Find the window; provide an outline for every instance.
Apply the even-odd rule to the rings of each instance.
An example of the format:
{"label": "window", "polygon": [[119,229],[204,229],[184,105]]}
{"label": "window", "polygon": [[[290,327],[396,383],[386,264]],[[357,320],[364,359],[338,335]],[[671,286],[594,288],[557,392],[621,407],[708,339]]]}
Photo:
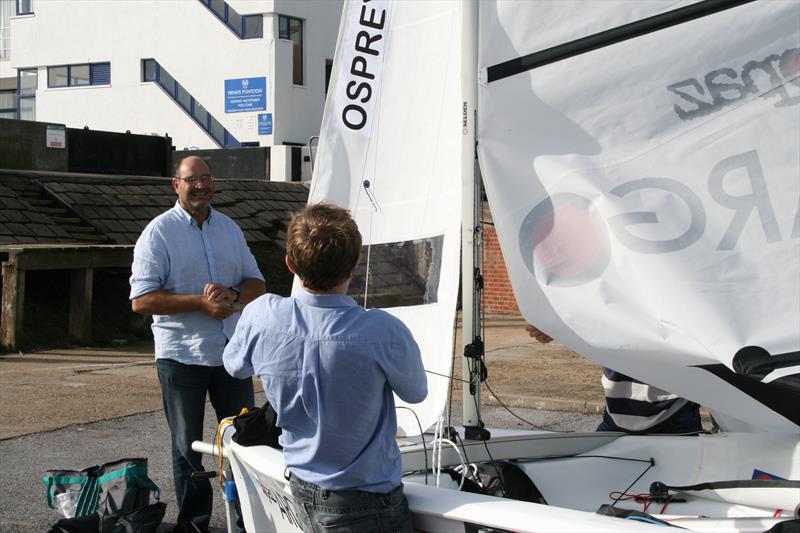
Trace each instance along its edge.
{"label": "window", "polygon": [[10,40],[10,20],[13,10],[15,9],[14,4],[11,0],[0,0],[0,60],[7,60],[9,56]]}
{"label": "window", "polygon": [[69,86],[88,86],[90,83],[90,69],[88,64],[84,65],[75,65],[70,67]]}
{"label": "window", "polygon": [[300,19],[279,15],[279,38],[293,41],[293,85],[304,85],[303,72],[303,21]]}
{"label": "window", "polygon": [[242,39],[262,38],[263,34],[263,17],[260,15],[249,15],[243,17],[243,32]]}
{"label": "window", "polygon": [[142,71],[141,78],[143,82],[153,82],[157,81],[156,70],[156,63],[154,59],[143,59],[141,63],[141,69]]}
{"label": "window", "polygon": [[167,71],[163,69],[159,69],[158,76],[158,82],[167,92],[169,94],[174,97],[175,95],[175,80]]}
{"label": "window", "polygon": [[38,87],[38,69],[34,68],[30,69],[19,69],[17,76],[17,118],[24,120],[35,120],[35,101],[36,91]]}
{"label": "window", "polygon": [[6,90],[0,91],[0,118],[15,119],[16,117],[16,91],[12,89],[13,90]]}
{"label": "window", "polygon": [[67,87],[69,78],[68,72],[69,66],[60,66],[58,67],[48,67],[48,87]]}
{"label": "window", "polygon": [[80,64],[48,67],[48,88],[69,87],[77,87],[93,85],[110,85],[110,63],[106,62],[104,63]]}
{"label": "window", "polygon": [[188,111],[191,111],[191,105],[192,97],[184,87],[177,83],[176,99],[181,106]]}
{"label": "window", "polygon": [[333,61],[330,59],[325,59],[325,74],[324,81],[325,79],[324,89],[326,95],[329,88],[330,78],[332,74],[332,69]]}
{"label": "window", "polygon": [[193,114],[194,118],[206,129],[208,129],[208,113],[206,110],[199,102],[195,101],[194,103]]}
{"label": "window", "polygon": [[224,0],[210,0],[209,7],[218,17],[224,21],[226,16],[226,9],[227,5]]}
{"label": "window", "polygon": [[18,70],[18,96],[35,96],[35,93],[38,87],[38,70],[34,68],[32,69],[22,69]]}
{"label": "window", "polygon": [[110,63],[106,62],[107,63],[95,63],[90,65],[90,85],[110,85],[111,81],[110,68]]}
{"label": "window", "polygon": [[225,0],[200,0],[207,8],[241,39],[250,39],[261,38],[263,35],[263,19],[262,15],[242,15],[230,6],[229,6]]}
{"label": "window", "polygon": [[183,86],[165,69],[154,58],[142,59],[140,65],[142,82],[152,82],[156,83],[198,124],[222,147],[239,147],[239,141],[223,127],[221,123],[208,113],[205,107],[192,96],[187,89]]}
{"label": "window", "polygon": [[17,15],[33,14],[33,0],[16,0],[16,11]]}

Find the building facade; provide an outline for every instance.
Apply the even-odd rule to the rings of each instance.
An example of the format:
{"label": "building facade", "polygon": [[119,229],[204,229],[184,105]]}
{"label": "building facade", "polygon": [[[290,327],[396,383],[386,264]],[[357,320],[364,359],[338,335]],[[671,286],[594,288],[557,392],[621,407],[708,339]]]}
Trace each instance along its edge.
{"label": "building facade", "polygon": [[311,179],[307,148],[297,150],[319,132],[343,1],[337,0],[0,0],[0,117],[58,123],[70,127],[171,136],[177,149],[202,149],[245,146],[270,146],[271,180]]}

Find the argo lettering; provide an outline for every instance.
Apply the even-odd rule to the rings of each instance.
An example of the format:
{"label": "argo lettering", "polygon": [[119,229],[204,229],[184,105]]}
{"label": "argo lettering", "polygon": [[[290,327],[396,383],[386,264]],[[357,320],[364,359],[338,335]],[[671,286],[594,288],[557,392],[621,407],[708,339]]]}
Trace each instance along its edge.
{"label": "argo lettering", "polygon": [[[645,177],[624,182],[607,191],[610,197],[622,199],[631,194],[649,190],[672,196],[681,208],[675,218],[660,220],[656,211],[630,211],[610,216],[603,220],[590,199],[570,192],[556,193],[535,206],[525,218],[520,228],[520,251],[527,267],[534,276],[546,276],[547,284],[564,287],[580,285],[601,277],[611,258],[611,238],[629,250],[644,254],[662,254],[680,251],[703,239],[707,243],[710,237],[706,234],[707,212],[723,208],[729,220],[723,234],[715,238],[717,252],[735,250],[747,224],[759,224],[766,244],[781,242],[786,235],[790,239],[800,239],[800,201],[790,221],[785,219],[786,212],[777,213],[770,197],[763,167],[756,151],[752,150],[730,156],[720,161],[710,170],[707,182],[708,193],[715,203],[706,207],[697,193],[677,179],[666,177]],[[749,192],[735,194],[725,188],[726,177],[735,173],[746,177]],[[630,231],[637,226],[654,224],[666,238],[645,238],[641,232]],[[564,239],[563,227],[578,226],[571,238]],[[554,231],[561,231],[555,243],[548,242]],[[782,233],[780,224],[786,224]],[[633,202],[640,205],[640,198]],[[560,226],[555,223],[558,216]],[[714,216],[719,219],[719,211]]]}

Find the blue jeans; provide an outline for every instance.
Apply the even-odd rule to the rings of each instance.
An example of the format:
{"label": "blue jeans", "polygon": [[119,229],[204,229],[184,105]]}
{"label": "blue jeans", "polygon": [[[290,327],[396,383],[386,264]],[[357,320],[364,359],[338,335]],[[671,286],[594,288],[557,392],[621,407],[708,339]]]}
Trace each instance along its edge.
{"label": "blue jeans", "polygon": [[390,492],[385,494],[360,491],[330,491],[291,475],[290,480],[291,491],[294,498],[295,510],[305,533],[411,533],[413,529],[409,508],[401,484]]}
{"label": "blue jeans", "polygon": [[208,528],[212,507],[212,490],[208,479],[191,480],[191,472],[204,471],[200,454],[191,450],[192,441],[203,439],[203,423],[206,397],[207,393],[218,419],[239,414],[242,408],[254,406],[254,392],[251,378],[239,379],[231,377],[222,366],[216,367],[183,364],[169,359],[156,359],[156,366],[161,387],[165,414],[170,431],[174,482],[177,502],[179,509],[177,523],[193,522],[203,530]]}

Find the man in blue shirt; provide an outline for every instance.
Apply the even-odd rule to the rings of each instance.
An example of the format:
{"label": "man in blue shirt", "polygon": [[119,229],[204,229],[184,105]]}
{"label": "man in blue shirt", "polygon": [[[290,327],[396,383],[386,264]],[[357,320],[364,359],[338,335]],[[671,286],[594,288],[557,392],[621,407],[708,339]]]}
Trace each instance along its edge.
{"label": "man in blue shirt", "polygon": [[212,492],[209,480],[191,480],[191,472],[203,470],[200,454],[190,450],[193,440],[202,440],[205,403],[207,393],[219,419],[238,414],[242,408],[254,405],[251,379],[235,379],[222,367],[222,355],[225,345],[232,336],[243,305],[265,293],[263,278],[239,228],[233,220],[212,208],[210,204],[215,189],[209,166],[198,157],[187,157],[178,163],[171,185],[179,198],[175,206],[149,223],[135,244],[130,297],[135,312],[153,316],[156,365],[162,392],[165,414],[172,438],[173,475],[179,512],[175,531],[205,531],[209,524],[212,506]]}
{"label": "man in blue shirt", "polygon": [[291,299],[268,294],[248,306],[224,354],[224,366],[233,376],[244,378],[255,373],[262,380],[268,399],[277,413],[277,425],[282,428],[281,441],[296,509],[305,531],[411,531],[410,513],[402,490],[400,453],[395,440],[397,425],[393,392],[408,403],[420,403],[427,395],[427,381],[418,346],[406,326],[398,319],[379,309],[364,310],[345,294],[360,257],[361,239],[357,226],[346,210],[329,204],[310,205],[293,216],[287,234],[286,266],[300,278],[302,286]]}

